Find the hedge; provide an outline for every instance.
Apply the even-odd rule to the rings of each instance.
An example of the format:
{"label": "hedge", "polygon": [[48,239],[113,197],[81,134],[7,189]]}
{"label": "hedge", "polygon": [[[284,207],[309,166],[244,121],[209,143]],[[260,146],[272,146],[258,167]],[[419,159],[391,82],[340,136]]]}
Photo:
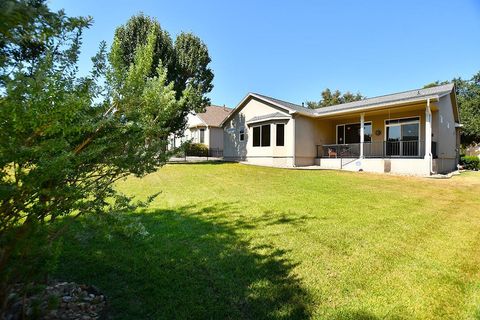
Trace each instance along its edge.
{"label": "hedge", "polygon": [[202,157],[208,156],[209,151],[208,147],[204,144],[198,143],[190,143],[192,144],[188,144],[186,151],[188,156],[204,156]]}

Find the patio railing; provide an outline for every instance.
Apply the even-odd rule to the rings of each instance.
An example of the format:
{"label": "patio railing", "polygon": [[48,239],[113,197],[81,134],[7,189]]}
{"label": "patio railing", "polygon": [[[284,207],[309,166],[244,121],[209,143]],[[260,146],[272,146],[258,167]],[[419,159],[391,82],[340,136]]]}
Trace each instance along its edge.
{"label": "patio railing", "polygon": [[[425,153],[425,142],[420,140],[402,140],[398,141],[388,141],[366,142],[363,145],[363,153],[365,158],[379,158],[402,157],[411,158],[420,157],[424,157]],[[339,144],[317,145],[317,158],[356,158],[360,157],[360,143],[354,143],[352,144]],[[436,156],[436,142],[432,141],[432,154],[435,159]]]}

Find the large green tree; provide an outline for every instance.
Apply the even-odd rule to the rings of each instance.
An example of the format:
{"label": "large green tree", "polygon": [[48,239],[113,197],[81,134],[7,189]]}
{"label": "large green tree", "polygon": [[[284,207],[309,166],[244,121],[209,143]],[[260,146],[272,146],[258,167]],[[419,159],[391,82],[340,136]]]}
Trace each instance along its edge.
{"label": "large green tree", "polygon": [[324,89],[321,94],[321,98],[318,102],[312,101],[307,101],[307,107],[313,109],[329,106],[345,103],[361,100],[366,98],[359,93],[354,94],[348,91],[342,94],[339,90],[332,91],[328,88]]}
{"label": "large green tree", "polygon": [[[175,120],[170,123],[171,130],[176,133],[182,132],[185,126],[186,116],[191,110],[201,111],[211,101],[204,95],[212,90],[213,73],[209,66],[211,60],[209,55],[207,46],[202,42],[200,38],[191,33],[180,33],[173,42],[168,32],[164,31],[157,20],[139,13],[132,17],[123,25],[116,29],[111,55],[115,60],[111,60],[113,66],[117,71],[128,67],[133,61],[137,47],[146,43],[148,34],[153,33],[154,37],[154,46],[153,61],[149,76],[158,76],[158,67],[166,72],[166,81],[173,84],[177,100],[183,100],[182,105],[184,107]],[[188,96],[183,95],[188,88]]]}
{"label": "large green tree", "polygon": [[41,267],[47,265],[42,258],[51,251],[59,232],[52,225],[58,218],[130,210],[134,207],[129,199],[117,192],[113,187],[115,181],[132,174],[140,176],[153,171],[164,164],[169,155],[165,151],[168,137],[184,112],[192,110],[204,97],[192,81],[186,79],[181,92],[176,91],[174,82],[168,80],[168,70],[156,57],[158,34],[150,29],[136,47],[128,66],[122,59],[119,40],[115,39],[110,56],[111,67],[108,63],[105,43],[101,44],[99,52],[93,59],[94,68],[88,76],[79,78],[77,63],[81,45],[82,31],[90,26],[92,19],[67,17],[63,11],[51,12],[43,0],[10,0],[2,4],[10,18],[6,21],[0,15],[2,39],[0,50],[0,189],[0,305],[4,300],[11,281],[30,281],[33,275],[42,275]]}
{"label": "large green tree", "polygon": [[[465,80],[461,78],[455,78],[451,80],[455,85],[456,93],[460,116],[460,121],[463,126],[461,138],[463,144],[469,144],[473,142],[480,143],[480,71],[479,71],[469,79]],[[435,82],[425,85],[424,88],[450,83],[450,81],[435,81]]]}

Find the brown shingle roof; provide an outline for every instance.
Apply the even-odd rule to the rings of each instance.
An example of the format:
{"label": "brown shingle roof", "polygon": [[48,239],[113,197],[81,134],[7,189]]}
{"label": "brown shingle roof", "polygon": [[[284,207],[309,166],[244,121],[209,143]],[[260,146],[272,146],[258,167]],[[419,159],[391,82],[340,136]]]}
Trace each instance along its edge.
{"label": "brown shingle roof", "polygon": [[200,119],[206,123],[206,125],[216,127],[220,127],[223,120],[229,115],[232,110],[232,109],[222,106],[208,106],[205,108],[205,112],[196,114]]}

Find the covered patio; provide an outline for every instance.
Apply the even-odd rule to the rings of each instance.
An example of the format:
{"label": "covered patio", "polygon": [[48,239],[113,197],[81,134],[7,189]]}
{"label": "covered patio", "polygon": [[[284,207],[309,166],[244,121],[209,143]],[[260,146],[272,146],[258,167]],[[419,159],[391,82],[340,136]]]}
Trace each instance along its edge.
{"label": "covered patio", "polygon": [[324,139],[324,143],[316,145],[317,158],[436,158],[437,145],[433,131],[433,115],[438,109],[436,105],[428,99],[427,101],[411,103],[379,110],[352,113],[325,117],[321,119],[322,124],[329,123],[330,133],[329,138]]}

